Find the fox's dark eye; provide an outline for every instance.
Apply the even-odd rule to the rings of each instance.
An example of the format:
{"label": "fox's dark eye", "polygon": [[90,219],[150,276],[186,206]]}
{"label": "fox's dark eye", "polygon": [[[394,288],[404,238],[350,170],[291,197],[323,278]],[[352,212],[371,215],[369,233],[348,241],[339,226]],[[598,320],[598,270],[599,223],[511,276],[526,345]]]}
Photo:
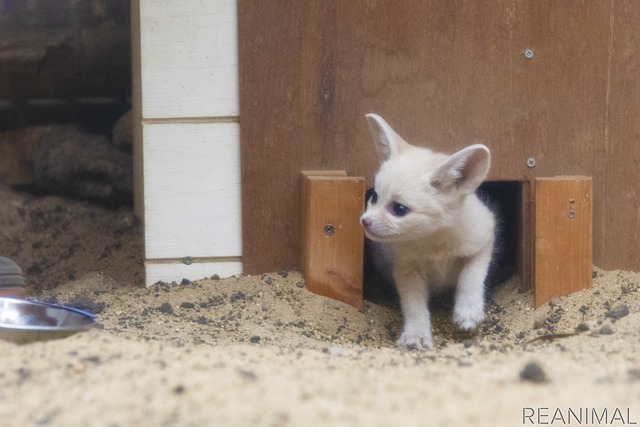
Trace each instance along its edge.
{"label": "fox's dark eye", "polygon": [[375,190],[376,189],[369,189],[366,193],[366,198],[368,203],[374,204],[377,202],[378,198],[378,196]]}
{"label": "fox's dark eye", "polygon": [[406,215],[410,211],[408,207],[399,203],[394,203],[392,207],[393,212],[395,216],[401,217]]}

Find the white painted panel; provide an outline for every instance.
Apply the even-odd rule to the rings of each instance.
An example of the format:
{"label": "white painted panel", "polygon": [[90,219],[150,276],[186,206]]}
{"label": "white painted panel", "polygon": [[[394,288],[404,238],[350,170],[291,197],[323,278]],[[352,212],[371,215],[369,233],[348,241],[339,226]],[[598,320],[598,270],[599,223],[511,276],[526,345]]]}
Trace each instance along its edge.
{"label": "white painted panel", "polygon": [[205,278],[209,278],[217,273],[221,278],[228,277],[242,273],[242,263],[238,262],[223,262],[221,263],[195,263],[190,265],[180,264],[146,264],[146,286],[149,286],[159,281],[168,282],[166,283],[175,282],[180,283],[184,278],[193,281]]}
{"label": "white painted panel", "polygon": [[196,123],[192,124],[144,124],[143,129],[145,200],[145,238],[146,258],[223,257],[242,255],[241,220],[240,155],[239,127],[237,123]]}
{"label": "white painted panel", "polygon": [[140,0],[141,48],[141,62],[143,119],[164,118],[239,116],[237,20],[236,0],[217,0],[213,1],[191,0]]}

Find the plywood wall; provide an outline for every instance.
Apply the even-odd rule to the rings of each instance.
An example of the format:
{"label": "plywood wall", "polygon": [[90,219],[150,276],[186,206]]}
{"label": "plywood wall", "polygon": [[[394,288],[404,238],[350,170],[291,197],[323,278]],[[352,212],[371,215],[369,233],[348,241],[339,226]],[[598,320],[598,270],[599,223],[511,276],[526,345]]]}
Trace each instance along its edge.
{"label": "plywood wall", "polygon": [[[259,1],[238,0],[239,31],[243,238],[243,257],[245,272],[257,272],[299,266],[299,171],[306,169],[344,169],[352,176],[365,176],[370,184],[378,163],[363,116],[370,111],[383,115],[406,140],[451,152],[480,139],[494,152],[492,179],[530,182],[533,178],[558,175],[592,175],[594,184],[594,263],[601,267],[640,270],[635,243],[640,239],[640,65],[640,3],[633,0],[600,0],[575,2],[506,0],[464,2],[407,0],[300,1],[290,0]],[[535,158],[535,168],[528,167],[527,159]],[[523,54],[529,49],[533,54],[530,58]]]}

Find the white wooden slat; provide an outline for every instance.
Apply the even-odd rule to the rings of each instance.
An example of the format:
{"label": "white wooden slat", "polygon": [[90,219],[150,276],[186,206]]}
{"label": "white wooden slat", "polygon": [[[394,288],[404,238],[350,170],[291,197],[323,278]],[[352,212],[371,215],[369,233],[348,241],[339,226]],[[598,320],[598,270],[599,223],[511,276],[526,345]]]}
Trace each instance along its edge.
{"label": "white wooden slat", "polygon": [[238,123],[195,123],[191,124],[147,124],[143,125],[145,236],[146,259],[196,257],[225,257],[242,255],[241,220],[240,157],[239,127]]}
{"label": "white wooden slat", "polygon": [[148,263],[146,266],[146,286],[150,286],[159,281],[170,283],[175,282],[180,283],[184,278],[193,281],[211,277],[217,273],[221,278],[241,274],[242,272],[242,263],[238,262],[225,262],[223,263],[195,263],[190,265],[180,264],[152,264]]}
{"label": "white wooden slat", "polygon": [[142,97],[142,113],[144,119],[197,117],[216,117],[239,116],[237,20],[236,0],[218,0],[212,1],[190,0],[142,0],[140,4]]}

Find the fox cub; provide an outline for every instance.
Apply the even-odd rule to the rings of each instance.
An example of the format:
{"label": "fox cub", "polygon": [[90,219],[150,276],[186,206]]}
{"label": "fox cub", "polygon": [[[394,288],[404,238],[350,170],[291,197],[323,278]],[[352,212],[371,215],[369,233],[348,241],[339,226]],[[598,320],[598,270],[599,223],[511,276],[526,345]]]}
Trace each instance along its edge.
{"label": "fox cub", "polygon": [[393,278],[399,294],[404,323],[397,345],[420,349],[429,349],[433,347],[430,315],[428,307],[429,290],[439,287],[455,287],[454,321],[463,331],[475,328],[484,319],[484,284],[492,257],[495,231],[494,214],[476,196],[475,191],[487,176],[490,166],[490,151],[485,145],[475,144],[449,155],[434,152],[429,149],[408,144],[380,117],[368,113],[367,119],[381,163],[367,207],[360,220],[367,237],[382,247],[376,252],[386,253],[391,257]]}

